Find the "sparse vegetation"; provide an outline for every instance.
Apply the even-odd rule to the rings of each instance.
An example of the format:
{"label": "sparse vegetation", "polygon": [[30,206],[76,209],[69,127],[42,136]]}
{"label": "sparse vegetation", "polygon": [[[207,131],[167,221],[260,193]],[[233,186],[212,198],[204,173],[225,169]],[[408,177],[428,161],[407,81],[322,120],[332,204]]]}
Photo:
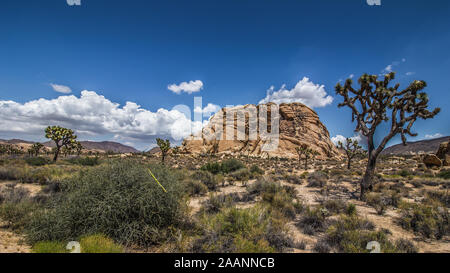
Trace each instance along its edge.
{"label": "sparse vegetation", "polygon": [[[434,242],[445,243],[448,237],[448,180],[438,175],[428,177],[415,169],[415,162],[400,158],[394,167],[390,157],[379,159],[380,172],[372,192],[367,193],[365,203],[354,203],[352,194],[358,189],[355,182],[364,174],[358,170],[364,165],[364,161],[355,161],[352,170],[343,169],[337,160],[311,162],[311,170],[299,172],[297,163],[273,157],[269,160],[247,157],[235,158],[227,156],[205,164],[203,160],[211,160],[211,156],[190,157],[180,152],[177,156],[167,157],[164,166],[159,164],[159,158],[143,154],[128,156],[135,159],[113,158],[119,155],[101,154],[94,156],[71,157],[54,163],[47,156],[31,157],[25,154],[20,158],[7,156],[0,159],[0,180],[9,182],[0,182],[0,217],[4,227],[25,235],[26,242],[32,245],[32,252],[68,253],[64,246],[70,240],[80,240],[96,234],[104,234],[104,239],[93,240],[93,247],[105,241],[105,246],[88,252],[120,252],[132,246],[155,249],[159,251],[192,252],[291,252],[292,248],[310,252],[368,252],[364,245],[369,240],[382,239],[382,252],[414,253],[420,251],[418,244],[406,239],[394,239],[390,227],[366,220],[383,215],[384,222],[402,226],[407,239],[414,233]],[[238,219],[247,219],[249,210],[264,216],[259,220],[248,218],[264,228],[256,228],[253,223],[246,227],[239,227]],[[296,231],[313,239],[294,241],[291,236]],[[165,193],[147,171],[148,166],[169,193]],[[32,194],[24,189],[24,183],[31,187],[39,186],[41,190]],[[166,215],[151,220],[141,215],[159,215],[163,208]],[[373,207],[374,211],[360,217],[357,213],[366,212],[366,205]],[[243,187],[233,186],[236,181],[241,182]],[[130,215],[129,211],[139,211]]]}

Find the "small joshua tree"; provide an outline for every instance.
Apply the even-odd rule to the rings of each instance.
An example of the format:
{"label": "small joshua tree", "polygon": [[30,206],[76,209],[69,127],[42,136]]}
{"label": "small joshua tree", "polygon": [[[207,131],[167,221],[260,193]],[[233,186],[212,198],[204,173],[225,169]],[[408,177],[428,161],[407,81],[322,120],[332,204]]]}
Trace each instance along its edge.
{"label": "small joshua tree", "polygon": [[50,126],[46,128],[45,133],[46,138],[48,138],[54,141],[56,146],[54,150],[54,156],[53,161],[56,162],[57,160],[62,147],[66,147],[74,145],[76,141],[77,136],[75,135],[73,130],[65,128],[63,128],[59,126]]}
{"label": "small joshua tree", "polygon": [[351,162],[353,158],[359,155],[363,154],[363,151],[357,140],[353,140],[350,138],[346,138],[345,144],[344,144],[340,141],[338,142],[338,146],[339,148],[344,150],[346,154],[347,158],[347,168],[350,169],[351,167]]}
{"label": "small joshua tree", "polygon": [[308,167],[308,160],[313,157],[319,154],[315,151],[309,148],[310,147],[306,144],[303,144],[298,147],[296,147],[297,155],[298,153],[299,163],[301,160],[303,156],[304,160],[304,164],[305,171]]}
{"label": "small joshua tree", "polygon": [[34,143],[28,150],[29,156],[36,156],[36,158],[39,154],[41,150],[44,146],[43,144],[39,143]]}
{"label": "small joshua tree", "polygon": [[[365,74],[360,77],[358,81],[360,86],[357,90],[352,87],[353,83],[352,79],[347,79],[343,87],[339,82],[335,87],[336,93],[344,98],[344,101],[337,106],[339,107],[348,106],[352,111],[352,120],[357,122],[355,131],[359,132],[367,138],[368,146],[368,161],[365,173],[361,181],[361,192],[360,199],[365,199],[366,192],[371,191],[373,187],[373,180],[377,159],[387,144],[395,135],[400,134],[403,144],[406,145],[406,136],[418,136],[410,131],[417,118],[426,119],[432,118],[441,111],[438,107],[431,112],[428,109],[428,95],[424,92],[420,92],[428,85],[423,81],[413,81],[405,90],[399,90],[400,84],[393,86],[389,86],[391,81],[396,77],[394,71],[384,76],[384,80],[378,80],[378,76]],[[377,128],[381,123],[389,121],[391,119],[390,129],[376,148],[374,138]]]}
{"label": "small joshua tree", "polygon": [[166,155],[167,155],[170,149],[170,141],[168,139],[164,140],[159,138],[157,138],[157,144],[159,147],[161,151],[162,159],[162,163],[164,163]]}
{"label": "small joshua tree", "polygon": [[0,144],[0,155],[2,155],[6,154],[8,150],[6,145]]}

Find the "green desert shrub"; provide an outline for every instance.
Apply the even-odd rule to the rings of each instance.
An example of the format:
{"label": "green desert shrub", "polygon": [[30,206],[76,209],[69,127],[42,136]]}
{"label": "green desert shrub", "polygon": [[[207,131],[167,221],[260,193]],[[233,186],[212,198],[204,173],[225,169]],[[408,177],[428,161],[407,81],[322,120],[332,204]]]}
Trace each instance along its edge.
{"label": "green desert shrub", "polygon": [[261,169],[258,165],[255,164],[250,167],[250,171],[252,174],[252,175],[256,176],[260,175],[264,175],[265,171]]}
{"label": "green desert shrub", "polygon": [[100,158],[98,157],[76,157],[74,158],[68,159],[67,161],[73,164],[84,166],[95,166],[100,164]]}
{"label": "green desert shrub", "polygon": [[102,234],[93,234],[95,235],[85,236],[80,239],[81,251],[83,253],[121,253],[124,251],[122,246],[115,244],[113,240]]}
{"label": "green desert shrub", "polygon": [[31,214],[36,210],[38,206],[33,202],[29,195],[29,191],[23,188],[18,187],[14,184],[10,184],[0,190],[0,218],[5,222],[8,227],[12,229],[21,231],[26,225],[29,222]]}
{"label": "green desert shrub", "polygon": [[449,217],[449,213],[447,209],[442,207],[436,207],[420,204],[405,204],[402,209],[401,214],[399,221],[402,227],[407,230],[411,230],[418,233],[427,238],[432,238],[441,239],[446,235],[450,234]]}
{"label": "green desert shrub", "polygon": [[242,162],[236,159],[232,158],[233,159],[228,159],[222,162],[221,167],[222,172],[227,173],[227,174],[238,170],[246,167]]}
{"label": "green desert shrub", "polygon": [[314,246],[313,249],[314,252],[321,253],[330,253],[331,251],[331,247],[326,241],[322,240],[318,240]]}
{"label": "green desert shrub", "polygon": [[232,207],[234,203],[233,196],[231,195],[219,194],[213,195],[215,194],[210,194],[209,198],[205,201],[202,210],[207,213],[215,213],[219,212],[222,208]]}
{"label": "green desert shrub", "polygon": [[201,171],[197,171],[192,175],[192,179],[197,180],[203,183],[209,190],[213,191],[217,190],[218,184],[217,180],[216,180],[214,175],[206,171],[203,171],[199,170]]}
{"label": "green desert shrub", "polygon": [[307,182],[308,180],[308,187],[321,187],[319,188],[326,186],[328,180],[328,176],[325,172],[321,171],[317,171],[308,175]]}
{"label": "green desert shrub", "polygon": [[260,205],[255,207],[246,209],[228,208],[216,214],[210,215],[205,214],[201,221],[204,228],[204,234],[193,243],[192,251],[200,253],[248,253],[252,252],[259,253],[267,253],[283,251],[285,247],[290,247],[294,244],[287,233],[284,220],[271,213],[265,208]]}
{"label": "green desert shrub", "polygon": [[405,169],[402,169],[402,170],[398,172],[398,175],[403,177],[407,177],[407,176],[411,175],[409,170]]}
{"label": "green desert shrub", "polygon": [[436,205],[441,206],[450,207],[450,198],[449,194],[447,190],[431,190],[429,191],[425,191],[424,194],[425,198],[424,203],[431,205]]}
{"label": "green desert shrub", "polygon": [[[160,165],[144,165],[132,160],[111,161],[109,164],[80,172],[77,176],[64,180],[61,184],[61,191],[54,199],[49,209],[44,210],[33,213],[31,221],[26,230],[28,240],[32,243],[40,241],[69,241],[74,240],[85,234],[94,234],[101,233],[121,244],[147,246],[171,239],[172,231],[181,225],[186,216],[186,205],[184,201],[184,190],[182,180],[182,175],[175,171]],[[166,192],[160,187],[148,172],[147,167],[150,167],[153,173],[168,192]]]}
{"label": "green desert shrub", "polygon": [[300,176],[292,175],[286,175],[284,178],[287,182],[293,184],[297,185],[301,185],[303,182],[302,178]]}
{"label": "green desert shrub", "polygon": [[218,174],[222,171],[222,167],[220,163],[216,162],[209,162],[201,167],[201,170],[210,172],[210,173],[214,174]]}
{"label": "green desert shrub", "polygon": [[401,238],[395,241],[395,248],[396,248],[398,253],[417,253],[418,251],[417,247],[415,245],[413,242],[409,240],[404,238]]}
{"label": "green desert shrub", "polygon": [[309,235],[313,235],[319,232],[324,232],[329,224],[327,217],[329,214],[327,210],[323,207],[319,207],[312,209],[308,207],[296,225],[302,229],[303,233]]}
{"label": "green desert shrub", "polygon": [[6,222],[7,227],[12,228],[10,229],[22,231],[29,222],[33,211],[36,210],[37,205],[30,201],[23,201],[18,203],[11,203],[7,202],[0,205],[0,218]]}
{"label": "green desert shrub", "polygon": [[259,195],[265,192],[272,193],[274,193],[281,189],[281,184],[277,183],[270,179],[263,177],[261,177],[254,183],[247,188],[248,193],[252,195]]}
{"label": "green desert shrub", "polygon": [[19,170],[13,167],[7,166],[0,166],[0,180],[17,180],[18,178],[17,174]]}
{"label": "green desert shrub", "polygon": [[43,166],[49,164],[50,161],[46,158],[42,157],[29,157],[31,158],[26,158],[25,161],[28,165],[33,166]]}
{"label": "green desert shrub", "polygon": [[240,181],[246,181],[250,178],[251,174],[248,169],[245,168],[241,168],[241,169],[235,171],[231,173],[230,172],[230,176],[235,180]]}
{"label": "green desert shrub", "polygon": [[348,204],[344,201],[340,199],[330,199],[323,201],[321,205],[330,213],[333,214],[338,214],[342,213],[346,211],[348,207]]}
{"label": "green desert shrub", "polygon": [[51,241],[43,241],[41,242],[37,242],[37,243],[33,245],[32,250],[33,253],[54,253],[52,254],[59,253],[67,253],[70,251],[66,249],[66,245],[65,244],[61,242]]}
{"label": "green desert shrub", "polygon": [[185,191],[191,196],[200,196],[204,195],[208,192],[208,188],[205,184],[200,181],[196,180],[188,179],[189,180],[185,181]]}
{"label": "green desert shrub", "polygon": [[397,252],[397,250],[392,242],[388,238],[386,233],[382,231],[375,231],[373,224],[363,219],[361,219],[355,216],[350,216],[342,215],[327,229],[326,236],[322,239],[338,252],[351,253],[366,253],[371,251],[366,249],[368,242],[375,241],[380,243],[381,252],[386,253]]}
{"label": "green desert shrub", "polygon": [[351,203],[349,203],[346,209],[346,214],[350,216],[354,216],[357,215],[357,210],[356,205],[355,205]]}
{"label": "green desert shrub", "polygon": [[375,209],[378,215],[384,215],[388,207],[388,201],[382,194],[378,193],[373,193],[373,192],[366,195],[366,202],[367,204]]}
{"label": "green desert shrub", "polygon": [[446,170],[442,170],[436,175],[439,177],[445,179],[450,179],[450,170],[448,169]]}

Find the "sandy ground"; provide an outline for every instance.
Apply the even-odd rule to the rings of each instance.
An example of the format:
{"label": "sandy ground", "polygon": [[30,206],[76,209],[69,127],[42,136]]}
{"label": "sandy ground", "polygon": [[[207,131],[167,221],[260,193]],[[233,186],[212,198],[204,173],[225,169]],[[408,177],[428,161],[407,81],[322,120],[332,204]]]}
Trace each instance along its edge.
{"label": "sandy ground", "polygon": [[[23,236],[17,234],[5,228],[5,224],[0,221],[0,253],[27,253],[31,252],[31,247],[25,244],[24,241]],[[27,189],[30,193],[31,197],[35,195],[41,190],[41,185],[27,184],[18,184],[17,183],[16,187],[21,187]],[[9,184],[16,184],[15,182],[0,182],[0,188],[5,187]]]}
{"label": "sandy ground", "polygon": [[0,253],[27,253],[31,252],[31,247],[27,245],[23,242],[23,237],[12,232],[6,229],[2,228],[3,224],[1,222],[0,225]]}

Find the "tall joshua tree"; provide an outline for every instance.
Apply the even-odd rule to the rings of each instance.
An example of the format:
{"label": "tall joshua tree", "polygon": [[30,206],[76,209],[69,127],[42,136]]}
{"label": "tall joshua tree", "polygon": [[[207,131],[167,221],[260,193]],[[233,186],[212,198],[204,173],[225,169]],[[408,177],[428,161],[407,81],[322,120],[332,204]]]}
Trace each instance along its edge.
{"label": "tall joshua tree", "polygon": [[55,143],[54,156],[53,161],[56,162],[57,160],[62,147],[67,147],[65,148],[73,147],[73,146],[76,142],[76,140],[77,136],[75,135],[73,130],[65,128],[63,128],[59,126],[50,126],[46,128],[45,133],[45,137],[50,139],[54,141]]}
{"label": "tall joshua tree", "polygon": [[170,149],[170,141],[168,139],[164,140],[159,138],[157,138],[157,144],[159,147],[161,151],[162,158],[162,163],[164,163],[166,155],[167,155]]}
{"label": "tall joshua tree", "polygon": [[[344,98],[344,101],[337,106],[339,107],[348,106],[352,111],[352,122],[356,120],[357,124],[354,131],[359,132],[367,138],[368,152],[368,161],[365,173],[361,181],[361,193],[360,198],[365,200],[365,193],[373,189],[373,180],[377,159],[390,139],[400,133],[403,144],[406,145],[406,136],[418,136],[410,130],[418,118],[427,119],[432,118],[440,112],[439,107],[430,112],[428,109],[428,97],[426,93],[421,91],[427,86],[425,81],[414,80],[406,89],[399,90],[400,84],[394,86],[390,86],[390,82],[395,79],[395,73],[393,72],[385,75],[383,80],[378,80],[378,76],[365,74],[358,79],[359,86],[357,90],[352,87],[353,83],[352,79],[347,79],[343,87],[339,82],[335,87],[336,93]],[[377,127],[384,122],[388,122],[391,119],[390,129],[381,141],[378,146],[375,147],[374,138]]]}
{"label": "tall joshua tree", "polygon": [[358,155],[363,154],[363,152],[362,148],[359,144],[357,140],[354,140],[350,138],[346,138],[346,141],[344,145],[341,141],[338,142],[338,146],[339,148],[344,150],[346,154],[347,158],[347,168],[350,169],[351,167],[351,162],[354,157]]}

